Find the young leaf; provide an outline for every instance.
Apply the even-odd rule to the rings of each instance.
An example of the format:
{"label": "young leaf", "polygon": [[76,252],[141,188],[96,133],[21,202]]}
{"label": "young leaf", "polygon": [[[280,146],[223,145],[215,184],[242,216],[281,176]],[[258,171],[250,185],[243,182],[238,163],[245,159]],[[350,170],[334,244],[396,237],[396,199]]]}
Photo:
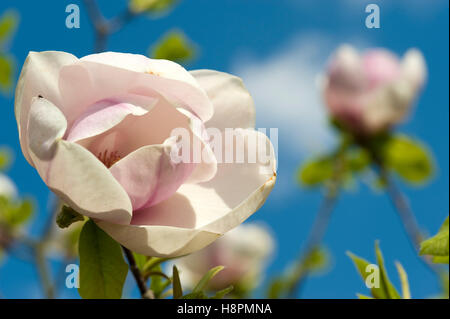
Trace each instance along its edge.
{"label": "young leaf", "polygon": [[61,210],[56,217],[56,221],[57,225],[61,228],[65,228],[69,227],[72,223],[79,221],[83,221],[84,220],[84,216],[80,214],[70,207],[63,205],[61,209]]}
{"label": "young leaf", "polygon": [[121,298],[123,286],[128,272],[128,266],[124,259],[120,245],[96,225],[92,220],[88,220],[83,227],[80,235],[79,242],[80,272],[80,286],[78,290],[81,297],[87,299],[116,299]]}
{"label": "young leaf", "polygon": [[397,270],[399,274],[400,279],[402,288],[402,298],[405,299],[411,299],[411,297],[408,279],[407,274],[401,263],[397,262],[395,264],[397,268]]}
{"label": "young leaf", "polygon": [[0,47],[11,37],[17,26],[18,22],[18,14],[13,11],[7,11],[7,12],[3,14],[0,18]]}
{"label": "young leaf", "polygon": [[328,157],[323,157],[316,160],[312,160],[302,165],[299,170],[297,174],[298,181],[303,185],[312,187],[317,186],[322,183],[330,179],[333,175],[333,160]]}
{"label": "young leaf", "polygon": [[224,266],[216,266],[208,271],[200,280],[194,288],[193,291],[193,293],[200,292],[204,290],[209,282],[221,271],[224,269]]}
{"label": "young leaf", "polygon": [[[347,252],[347,254],[352,260],[357,270],[361,276],[364,282],[366,282],[367,277],[371,274],[370,273],[366,271],[367,267],[371,264],[366,260],[357,256],[350,252]],[[372,287],[371,290],[372,296],[377,299],[388,299],[388,297],[386,294],[385,290],[380,287]]]}
{"label": "young leaf", "polygon": [[171,258],[164,258],[154,257],[150,257],[146,262],[143,267],[143,271],[146,271],[151,270],[158,266],[162,263],[170,259]]}
{"label": "young leaf", "polygon": [[183,299],[209,299],[207,295],[202,291],[197,291],[199,292],[193,292],[188,294],[184,296],[183,295]]}
{"label": "young leaf", "polygon": [[428,180],[431,176],[433,172],[433,165],[431,156],[424,146],[417,142],[405,136],[401,135],[399,136],[395,136],[387,140],[388,141],[384,144],[383,155],[384,163],[386,167],[394,171],[406,181],[416,184],[421,184]]}
{"label": "young leaf", "polygon": [[0,170],[2,170],[6,168],[10,163],[11,161],[11,157],[10,152],[6,149],[0,149]]}
{"label": "young leaf", "polygon": [[279,299],[282,295],[288,285],[288,284],[284,278],[280,276],[274,279],[273,280],[269,286],[268,290],[267,295],[269,299]]}
{"label": "young leaf", "polygon": [[195,54],[195,47],[187,37],[182,31],[175,30],[171,30],[160,39],[152,50],[150,55],[157,59],[165,59],[173,61],[179,63],[184,63],[192,60]]}
{"label": "young leaf", "polygon": [[[395,288],[390,281],[386,270],[384,266],[384,262],[382,254],[377,241],[375,245],[375,249],[378,266],[377,264],[377,268],[379,277],[379,285],[372,288],[371,289],[372,296],[377,299],[401,299],[401,297]],[[368,266],[373,265],[367,261],[349,252],[347,253],[354,263],[358,271],[362,277],[365,283],[369,276],[377,275],[375,273],[368,271]],[[401,279],[403,291],[405,296],[409,296],[409,286],[407,282],[406,272],[404,271],[402,267],[397,265]]]}
{"label": "young leaf", "polygon": [[432,262],[440,264],[449,264],[449,256],[433,256],[432,261]]}
{"label": "young leaf", "polygon": [[357,173],[364,171],[370,164],[371,159],[370,156],[367,151],[360,149],[354,149],[347,152],[345,162],[346,160],[346,167],[349,171]]}
{"label": "young leaf", "polygon": [[142,271],[140,272],[144,271],[144,267],[146,262],[147,262],[148,257],[138,253],[132,252],[133,255],[136,263],[136,266]]}
{"label": "young leaf", "polygon": [[147,12],[152,14],[153,13],[161,13],[169,10],[175,4],[177,0],[130,0],[129,2],[129,6],[132,12],[138,13]]}
{"label": "young leaf", "polygon": [[6,91],[10,89],[12,85],[12,81],[14,70],[14,62],[12,58],[7,55],[3,54],[0,54],[0,90],[5,91]]}
{"label": "young leaf", "polygon": [[379,267],[380,272],[380,276],[381,282],[380,281],[381,288],[383,288],[384,289],[388,299],[401,299],[401,298],[397,291],[390,281],[388,277],[387,272],[384,266],[384,262],[382,254],[380,249],[379,248],[379,244],[377,240],[375,244],[375,249],[377,258],[377,262]]}
{"label": "young leaf", "polygon": [[234,288],[232,285],[231,285],[226,288],[219,291],[212,297],[209,299],[222,299],[228,294],[232,292]]}
{"label": "young leaf", "polygon": [[428,239],[421,243],[420,254],[425,255],[423,254],[435,256],[435,260],[440,263],[447,261],[448,264],[449,248],[449,218],[448,215],[443,224],[436,235]]}
{"label": "young leaf", "polygon": [[361,294],[358,293],[357,295],[358,299],[375,299],[372,297]]}
{"label": "young leaf", "polygon": [[176,266],[174,264],[173,269],[173,297],[174,299],[178,299],[182,297],[183,296],[183,292],[180,279],[178,270]]}
{"label": "young leaf", "polygon": [[18,201],[9,199],[3,196],[0,196],[0,221],[14,228],[22,225],[28,221],[32,215],[33,211],[33,205],[30,200],[26,200]]}

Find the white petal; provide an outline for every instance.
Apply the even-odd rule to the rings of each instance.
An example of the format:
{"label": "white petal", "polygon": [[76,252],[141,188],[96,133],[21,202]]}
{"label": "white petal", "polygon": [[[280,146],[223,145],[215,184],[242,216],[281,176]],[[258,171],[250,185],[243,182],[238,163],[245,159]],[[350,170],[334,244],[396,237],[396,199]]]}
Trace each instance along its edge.
{"label": "white petal", "polygon": [[17,122],[19,131],[19,135],[22,151],[28,162],[33,165],[28,152],[28,138],[26,131],[29,110],[31,106],[31,99],[40,95],[49,100],[56,105],[61,106],[62,102],[58,84],[59,72],[62,66],[74,63],[79,60],[74,56],[66,52],[46,51],[44,52],[30,52],[24,64],[17,84],[15,96],[15,115]]}
{"label": "white petal", "polygon": [[66,122],[64,116],[58,108],[44,98],[35,98],[29,113],[28,134],[29,146],[28,150],[39,174],[50,189],[54,192],[65,202],[79,212],[89,217],[102,219],[117,223],[127,224],[131,219],[132,213],[131,202],[125,191],[115,179],[106,167],[91,153],[80,145],[62,140],[66,127]]}
{"label": "white petal", "polygon": [[7,176],[1,173],[0,174],[0,196],[3,196],[9,198],[15,198],[17,195],[17,189],[13,181]]}
{"label": "white petal", "polygon": [[427,74],[427,72],[425,60],[422,54],[419,50],[415,49],[409,49],[406,53],[402,61],[402,76],[413,86],[415,90],[421,88],[425,81]]}
{"label": "white petal", "polygon": [[222,130],[226,128],[255,128],[255,110],[253,100],[240,78],[230,74],[211,70],[196,70],[190,72],[206,92],[212,102],[214,109],[213,117],[206,123],[206,127],[213,127]]}
{"label": "white petal", "polygon": [[83,147],[77,144],[59,140],[57,150],[55,156],[50,163],[49,168],[48,177],[46,183],[50,189],[54,192],[64,201],[77,211],[85,215],[96,219],[103,220],[119,224],[128,224],[132,216],[132,207],[130,199],[125,191],[108,170],[95,156]]}

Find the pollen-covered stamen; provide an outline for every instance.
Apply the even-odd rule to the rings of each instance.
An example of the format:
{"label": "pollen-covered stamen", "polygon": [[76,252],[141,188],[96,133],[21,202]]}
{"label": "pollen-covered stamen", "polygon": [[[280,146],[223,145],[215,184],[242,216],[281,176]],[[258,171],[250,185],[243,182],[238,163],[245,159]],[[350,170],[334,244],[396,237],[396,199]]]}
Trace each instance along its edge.
{"label": "pollen-covered stamen", "polygon": [[109,153],[108,150],[106,150],[104,151],[99,153],[97,157],[107,168],[109,168],[121,159],[117,151],[116,151]]}

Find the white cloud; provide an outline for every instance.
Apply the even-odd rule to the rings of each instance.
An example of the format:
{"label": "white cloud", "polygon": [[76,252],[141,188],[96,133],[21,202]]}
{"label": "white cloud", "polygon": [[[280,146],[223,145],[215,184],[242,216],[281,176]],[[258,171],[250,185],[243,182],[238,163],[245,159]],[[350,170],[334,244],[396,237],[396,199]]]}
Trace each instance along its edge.
{"label": "white cloud", "polygon": [[[317,82],[326,65],[329,56],[342,42],[342,38],[331,37],[319,32],[308,32],[296,35],[286,44],[276,49],[268,56],[264,58],[256,58],[251,54],[238,54],[235,58],[232,68],[232,73],[242,77],[247,88],[254,98],[256,107],[256,125],[260,128],[278,128],[278,173],[277,186],[271,196],[274,200],[281,200],[294,194],[298,194],[298,189],[293,175],[296,168],[304,159],[332,148],[336,142],[336,136],[329,124],[326,110],[322,100],[321,93]],[[369,47],[365,41],[353,36],[346,36],[344,40],[359,48]]]}
{"label": "white cloud", "polygon": [[324,66],[332,48],[328,39],[322,35],[316,34],[307,34],[309,35],[295,37],[289,44],[277,50],[267,58],[261,60],[241,55],[236,58],[232,72],[243,78],[245,85],[255,99],[257,119],[257,127],[274,128],[279,128],[279,157],[291,156],[297,159],[302,158],[311,153],[323,151],[333,145],[335,139],[332,131],[328,124],[326,111],[321,101],[321,95],[316,80]]}

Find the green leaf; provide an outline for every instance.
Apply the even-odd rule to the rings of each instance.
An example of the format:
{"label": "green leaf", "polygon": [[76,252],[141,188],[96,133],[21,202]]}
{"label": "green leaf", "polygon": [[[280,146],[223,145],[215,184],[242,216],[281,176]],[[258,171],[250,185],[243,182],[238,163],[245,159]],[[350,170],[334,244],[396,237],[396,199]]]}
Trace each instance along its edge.
{"label": "green leaf", "polygon": [[171,258],[164,258],[154,257],[150,257],[147,261],[143,267],[143,271],[146,271],[151,270],[158,266],[162,263],[170,259]]}
{"label": "green leaf", "polygon": [[358,173],[363,171],[367,168],[368,168],[371,162],[371,158],[369,154],[366,150],[360,149],[351,149],[353,150],[349,150],[346,154],[346,169],[347,169],[352,172]]}
{"label": "green leaf", "polygon": [[187,37],[182,31],[176,30],[171,30],[160,39],[157,43],[152,49],[150,54],[153,58],[158,59],[164,59],[173,61],[179,63],[185,63],[193,59],[195,55],[196,50],[194,45]]}
{"label": "green leaf", "polygon": [[11,156],[10,152],[6,149],[0,149],[0,170],[3,170],[10,164],[11,160]]}
{"label": "green leaf", "polygon": [[144,271],[144,267],[147,261],[148,257],[138,253],[132,252],[133,255],[136,263],[136,265],[140,270],[141,272]]}
{"label": "green leaf", "polygon": [[409,286],[408,277],[406,272],[401,263],[397,262],[396,263],[395,263],[398,271],[401,283],[402,291],[402,298],[405,299],[411,299],[410,289]]}
{"label": "green leaf", "polygon": [[228,287],[217,292],[216,293],[215,295],[210,298],[211,299],[222,299],[228,294],[232,292],[234,288],[232,285],[228,286]]}
{"label": "green leaf", "polygon": [[194,288],[193,291],[194,293],[197,292],[203,291],[206,287],[209,282],[221,271],[224,269],[224,266],[216,266],[208,271],[200,280]]}
{"label": "green leaf", "polygon": [[357,294],[358,299],[375,299],[372,297],[361,294]]}
{"label": "green leaf", "polygon": [[[347,254],[352,260],[357,270],[361,276],[364,282],[366,282],[367,277],[371,274],[365,270],[367,269],[367,268],[371,263],[366,260],[362,258],[357,256],[350,252],[347,252]],[[380,287],[376,288],[378,287],[371,288],[371,292],[373,297],[377,299],[387,299],[388,297],[385,292],[385,290],[381,288],[381,285]]]}
{"label": "green leaf", "polygon": [[329,263],[329,259],[330,259],[328,251],[324,248],[315,248],[317,249],[313,249],[309,255],[303,263],[303,267],[309,271],[309,272],[313,272],[321,270],[325,268]]}
{"label": "green leaf", "polygon": [[332,178],[334,170],[334,166],[333,161],[330,157],[323,157],[316,160],[309,161],[302,165],[297,174],[298,181],[303,185],[312,187],[317,186],[328,180]]}
{"label": "green leaf", "polygon": [[4,91],[8,91],[12,86],[13,82],[14,68],[14,60],[10,57],[9,56],[4,54],[0,54],[0,90]]}
{"label": "green leaf", "polygon": [[10,10],[6,12],[0,17],[0,47],[12,36],[18,24],[18,14],[14,11]]}
{"label": "green leaf", "polygon": [[61,209],[61,210],[56,217],[56,221],[57,225],[61,228],[66,228],[70,226],[72,224],[79,221],[84,221],[84,216],[80,214],[70,207],[65,205],[63,205]]}
{"label": "green leaf", "polygon": [[192,292],[182,297],[184,299],[209,299],[207,295],[202,291],[197,291],[199,292]]}
{"label": "green leaf", "polygon": [[88,220],[85,224],[81,232],[79,242],[80,272],[80,286],[78,290],[81,297],[87,299],[116,299],[121,298],[123,287],[128,271],[128,266],[124,259],[120,245],[96,225],[92,220]]}
{"label": "green leaf", "polygon": [[[377,299],[400,299],[401,297],[393,285],[390,281],[386,270],[384,266],[384,262],[382,254],[377,241],[375,244],[375,249],[378,266],[379,276],[379,287],[375,287],[371,288],[371,292],[373,297]],[[366,279],[373,273],[367,271],[367,267],[372,264],[366,260],[359,257],[349,252],[348,251],[348,255],[352,260],[365,283]],[[400,274],[401,276],[406,274],[406,272]],[[403,280],[406,278],[401,278],[403,285]]]}
{"label": "green leaf", "polygon": [[3,196],[0,196],[0,221],[2,221],[6,224],[14,228],[22,225],[28,221],[32,215],[33,211],[33,204],[31,200],[23,200],[19,201],[11,200]]}
{"label": "green leaf", "polygon": [[379,267],[380,273],[380,285],[385,291],[385,293],[388,299],[401,299],[401,298],[397,291],[390,281],[386,270],[384,266],[384,261],[379,245],[378,241],[376,241],[375,246],[375,250],[377,258],[377,262]]}
{"label": "green leaf", "polygon": [[129,6],[130,10],[135,13],[141,13],[146,12],[152,14],[160,14],[166,12],[172,8],[176,4],[177,0],[129,0]]}
{"label": "green leaf", "polygon": [[449,264],[449,256],[433,256],[432,261],[433,262],[439,264]]}
{"label": "green leaf", "polygon": [[182,297],[183,296],[183,292],[180,279],[178,270],[176,266],[174,264],[173,266],[173,275],[172,279],[173,283],[173,297],[174,299],[178,299]]}
{"label": "green leaf", "polygon": [[449,249],[449,219],[448,215],[443,224],[436,235],[428,239],[421,243],[420,254],[423,255],[425,254],[444,258],[437,258],[436,261],[441,263],[447,261],[448,263]]}
{"label": "green leaf", "polygon": [[406,181],[415,184],[421,184],[427,181],[432,175],[434,170],[431,156],[425,147],[418,142],[402,135],[400,135],[389,138],[384,145],[383,154],[384,163],[388,169],[394,170],[398,175]]}
{"label": "green leaf", "polygon": [[275,278],[271,283],[268,290],[267,294],[269,299],[279,299],[287,288],[287,284],[283,277],[278,277],[280,278]]}

